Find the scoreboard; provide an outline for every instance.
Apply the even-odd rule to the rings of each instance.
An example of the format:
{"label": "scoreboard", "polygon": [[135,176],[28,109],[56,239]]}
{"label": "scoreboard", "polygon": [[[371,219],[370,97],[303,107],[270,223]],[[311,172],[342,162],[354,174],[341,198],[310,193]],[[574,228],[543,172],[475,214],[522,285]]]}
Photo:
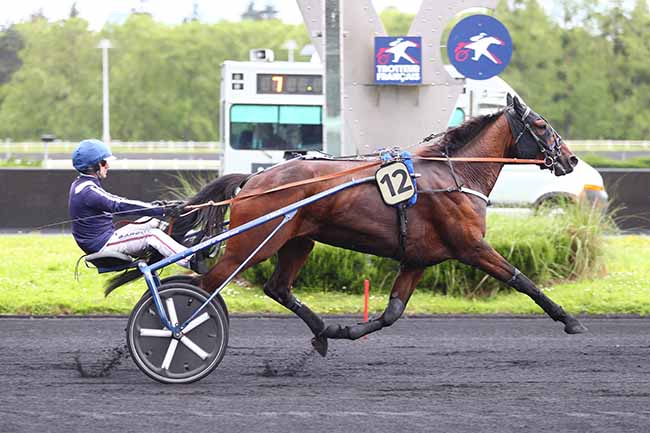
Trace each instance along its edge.
{"label": "scoreboard", "polygon": [[264,94],[322,94],[322,75],[306,75],[284,74],[257,74],[257,93]]}

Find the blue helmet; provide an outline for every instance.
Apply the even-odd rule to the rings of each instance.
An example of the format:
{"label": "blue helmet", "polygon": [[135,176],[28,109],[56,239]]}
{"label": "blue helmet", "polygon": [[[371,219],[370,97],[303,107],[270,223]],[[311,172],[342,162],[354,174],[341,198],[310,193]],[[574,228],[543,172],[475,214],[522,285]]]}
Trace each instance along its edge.
{"label": "blue helmet", "polygon": [[77,171],[82,172],[95,167],[103,160],[115,159],[114,158],[111,151],[108,146],[101,141],[96,139],[88,139],[80,142],[75,149],[72,156],[72,162],[74,167]]}

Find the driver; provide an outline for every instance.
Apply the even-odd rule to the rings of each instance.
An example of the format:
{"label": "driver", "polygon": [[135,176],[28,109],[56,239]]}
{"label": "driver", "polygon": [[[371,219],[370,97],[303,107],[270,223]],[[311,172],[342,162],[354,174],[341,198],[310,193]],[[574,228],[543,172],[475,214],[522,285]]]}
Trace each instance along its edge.
{"label": "driver", "polygon": [[[71,185],[69,196],[69,213],[72,220],[72,234],[79,247],[87,254],[106,251],[111,251],[138,257],[142,255],[148,247],[152,247],[165,258],[187,249],[159,229],[160,221],[155,218],[142,218],[133,223],[124,226],[116,230],[112,216],[116,213],[149,217],[177,217],[183,210],[185,204],[177,205],[150,203],[126,199],[109,193],[102,188],[101,179],[106,179],[110,161],[115,159],[107,145],[96,139],[89,139],[79,142],[73,153],[72,162],[79,175]],[[175,262],[181,266],[190,268],[190,257]]]}

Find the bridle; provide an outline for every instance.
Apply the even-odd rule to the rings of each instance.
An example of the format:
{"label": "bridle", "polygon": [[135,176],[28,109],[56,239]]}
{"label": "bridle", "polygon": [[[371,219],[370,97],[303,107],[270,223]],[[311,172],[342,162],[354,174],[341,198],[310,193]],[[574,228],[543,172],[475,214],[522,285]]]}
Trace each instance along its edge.
{"label": "bridle", "polygon": [[[514,143],[518,157],[533,158],[538,150],[544,157],[544,166],[552,171],[558,166],[562,171],[566,171],[558,161],[561,154],[561,148],[562,138],[544,117],[539,115],[526,106],[523,114],[519,115],[514,105],[509,105],[505,110],[512,134],[515,139]],[[554,142],[550,145],[532,130],[531,123],[539,119],[545,120],[545,137],[551,134]],[[528,119],[531,113],[538,117],[529,122]],[[526,133],[527,131],[534,142],[531,142]]]}

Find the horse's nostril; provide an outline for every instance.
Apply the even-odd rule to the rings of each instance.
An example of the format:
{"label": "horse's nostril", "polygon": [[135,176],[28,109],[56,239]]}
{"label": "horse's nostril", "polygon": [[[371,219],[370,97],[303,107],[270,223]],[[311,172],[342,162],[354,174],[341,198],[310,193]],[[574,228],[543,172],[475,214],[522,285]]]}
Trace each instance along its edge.
{"label": "horse's nostril", "polygon": [[573,155],[572,154],[569,158],[569,162],[571,167],[575,167],[578,164],[579,160],[577,156]]}

